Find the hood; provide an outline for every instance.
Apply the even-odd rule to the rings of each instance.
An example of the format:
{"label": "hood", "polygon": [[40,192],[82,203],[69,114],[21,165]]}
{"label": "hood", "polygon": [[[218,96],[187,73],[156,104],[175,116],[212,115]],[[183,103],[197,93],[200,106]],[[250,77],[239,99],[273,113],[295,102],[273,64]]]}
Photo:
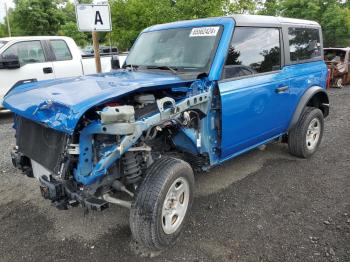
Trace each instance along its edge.
{"label": "hood", "polygon": [[117,72],[73,78],[68,78],[57,80],[34,82],[18,86],[9,92],[4,99],[3,106],[16,114],[31,120],[42,123],[56,130],[72,134],[79,120],[88,109],[116,98],[136,91],[143,91],[171,86],[174,87],[183,86],[187,83],[193,82],[193,80],[185,80],[178,76],[167,72],[154,72],[130,71],[122,70]]}

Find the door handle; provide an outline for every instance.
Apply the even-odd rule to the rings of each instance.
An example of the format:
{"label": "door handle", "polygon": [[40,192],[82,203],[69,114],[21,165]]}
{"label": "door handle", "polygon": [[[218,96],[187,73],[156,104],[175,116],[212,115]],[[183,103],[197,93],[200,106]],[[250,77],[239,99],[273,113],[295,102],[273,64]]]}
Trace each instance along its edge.
{"label": "door handle", "polygon": [[276,91],[275,89],[276,93],[280,94],[281,93],[285,93],[289,88],[289,86],[283,86],[276,88]]}
{"label": "door handle", "polygon": [[43,68],[44,75],[45,74],[49,74],[53,73],[53,68],[51,67],[47,67]]}

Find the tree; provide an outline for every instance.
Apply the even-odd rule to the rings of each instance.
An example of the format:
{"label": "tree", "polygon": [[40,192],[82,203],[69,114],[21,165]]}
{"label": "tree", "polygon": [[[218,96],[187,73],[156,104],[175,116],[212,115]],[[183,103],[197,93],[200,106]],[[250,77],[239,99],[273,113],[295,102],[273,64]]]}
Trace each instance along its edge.
{"label": "tree", "polygon": [[331,46],[346,46],[350,45],[350,8],[343,8],[338,5],[334,5],[334,6],[327,8],[325,12],[322,14],[321,23],[323,26],[323,33],[325,37],[325,44]]}
{"label": "tree", "polygon": [[253,12],[255,8],[255,4],[254,0],[238,0],[234,1],[226,0],[160,0],[156,1],[150,0],[113,0],[111,3],[113,30],[111,36],[113,43],[117,44],[120,49],[128,49],[132,44],[143,29],[152,25],[182,20],[204,18],[221,16],[233,13],[233,12],[238,13]]}
{"label": "tree", "polygon": [[266,0],[264,4],[263,2],[263,7],[258,13],[258,14],[263,15],[275,16],[279,15],[280,11],[280,5],[278,0]]}
{"label": "tree", "polygon": [[73,38],[78,46],[85,47],[88,43],[89,41],[86,33],[82,32],[79,32],[77,26],[75,22],[68,22],[60,27],[60,29],[58,33],[59,35],[66,36]]}
{"label": "tree", "polygon": [[350,41],[350,9],[348,8],[340,2],[335,0],[328,0],[324,1],[318,0],[281,0],[282,14],[285,16],[314,20],[320,23],[323,29],[325,46],[330,45],[335,45],[344,46],[346,41]]}
{"label": "tree", "polygon": [[253,13],[256,11],[257,5],[259,2],[260,1],[252,0],[227,0],[226,2],[225,0],[223,5],[224,11],[224,15],[238,14]]}
{"label": "tree", "polygon": [[171,8],[174,3],[168,0],[161,0],[157,1],[147,0],[116,0],[112,2],[111,9],[112,15],[113,31],[111,34],[112,41],[121,49],[126,49],[130,47],[142,29],[155,24],[173,21],[176,16],[175,9]]}
{"label": "tree", "polygon": [[0,23],[0,37],[4,37],[8,35],[7,34],[5,27],[6,28],[4,24]]}
{"label": "tree", "polygon": [[319,22],[322,26],[325,45],[342,46],[350,45],[350,1],[326,0],[266,0],[263,8],[259,12],[259,14],[270,15],[279,15],[287,17],[298,18],[312,20]]}
{"label": "tree", "polygon": [[64,23],[64,16],[62,10],[58,8],[58,4],[62,3],[62,1],[56,0],[57,1],[47,0],[15,0],[16,7],[11,14],[12,18],[12,24],[16,27],[20,28],[21,34],[28,35],[55,35],[59,31],[60,25]]}

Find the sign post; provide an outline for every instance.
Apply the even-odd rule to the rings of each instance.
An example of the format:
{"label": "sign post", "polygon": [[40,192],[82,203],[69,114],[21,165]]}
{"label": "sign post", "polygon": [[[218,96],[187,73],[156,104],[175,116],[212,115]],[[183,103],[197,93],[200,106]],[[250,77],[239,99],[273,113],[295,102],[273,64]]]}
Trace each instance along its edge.
{"label": "sign post", "polygon": [[101,73],[101,62],[99,48],[99,37],[98,32],[110,32],[112,29],[111,25],[111,21],[110,8],[108,4],[95,5],[91,4],[77,4],[76,7],[76,14],[77,20],[78,30],[82,32],[92,32],[92,36],[96,68],[97,73]]}
{"label": "sign post", "polygon": [[99,36],[97,31],[93,31],[92,34],[93,45],[94,53],[96,68],[97,73],[101,73],[102,71],[100,55],[99,46]]}

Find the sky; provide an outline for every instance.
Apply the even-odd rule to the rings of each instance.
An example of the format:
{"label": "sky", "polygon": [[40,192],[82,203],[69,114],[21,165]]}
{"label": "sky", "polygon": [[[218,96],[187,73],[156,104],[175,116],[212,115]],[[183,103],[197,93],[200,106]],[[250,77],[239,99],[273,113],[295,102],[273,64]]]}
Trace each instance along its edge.
{"label": "sky", "polygon": [[14,5],[13,0],[0,0],[0,23],[3,23],[4,22],[4,18],[6,14],[5,9],[5,3],[7,4],[8,8],[13,7]]}

